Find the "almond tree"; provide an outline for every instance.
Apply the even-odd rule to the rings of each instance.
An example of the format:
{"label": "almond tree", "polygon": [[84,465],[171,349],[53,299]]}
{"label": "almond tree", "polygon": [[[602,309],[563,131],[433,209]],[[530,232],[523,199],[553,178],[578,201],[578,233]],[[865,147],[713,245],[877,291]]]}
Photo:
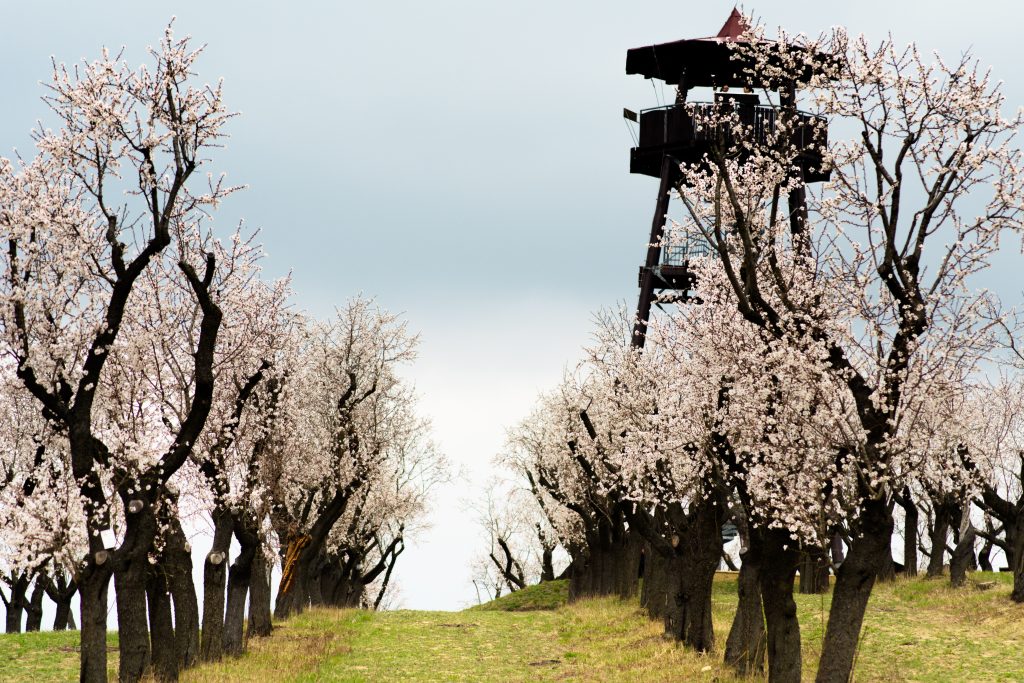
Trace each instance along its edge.
{"label": "almond tree", "polygon": [[[795,359],[805,358],[809,368],[822,369],[852,427],[847,446],[835,452],[830,469],[844,486],[841,498],[848,507],[849,553],[839,568],[817,680],[842,681],[849,679],[866,604],[876,577],[890,559],[892,492],[901,490],[898,437],[911,395],[907,382],[922,347],[958,348],[940,339],[971,339],[985,299],[966,289],[972,275],[985,268],[1003,230],[1020,228],[1022,198],[1017,154],[1010,144],[1022,120],[1003,117],[1000,89],[966,57],[952,64],[925,61],[913,46],[901,50],[888,39],[876,47],[837,28],[822,40],[764,41],[756,34],[747,47],[736,47],[760,74],[812,91],[817,112],[830,119],[833,131],[851,125],[857,137],[824,151],[832,179],[819,194],[801,182],[796,136],[794,87],[780,103],[775,126],[757,139],[745,129],[736,112],[720,110],[701,123],[721,133],[708,163],[683,167],[683,195],[690,229],[697,230],[712,245],[713,266],[735,311],[763,337],[765,345],[783,345]],[[967,344],[947,365],[969,365],[976,349]],[[798,680],[800,665],[787,667],[784,680]],[[711,285],[710,272],[697,274]],[[830,54],[824,65],[815,55]],[[785,197],[797,198],[786,210]]]}
{"label": "almond tree", "polygon": [[[185,463],[204,425],[212,401],[214,349],[222,315],[211,290],[218,265],[212,255],[168,251],[179,235],[193,231],[209,209],[232,190],[215,183],[198,194],[189,179],[206,162],[205,155],[223,140],[223,126],[230,117],[223,104],[220,86],[193,86],[193,66],[200,52],[168,31],[152,54],[153,66],[135,69],[105,51],[101,59],[74,67],[55,64],[46,100],[59,127],[36,130],[37,157],[17,168],[5,159],[0,166],[0,229],[6,244],[2,282],[2,318],[5,352],[16,363],[16,375],[36,400],[41,414],[68,438],[71,468],[84,502],[89,550],[77,569],[82,609],[81,680],[106,680],[106,612],[108,583],[112,573],[120,577],[135,609],[119,617],[122,635],[121,677],[133,681],[143,674],[148,654],[144,576],[157,524],[154,510],[171,476]],[[146,444],[145,456],[128,469],[120,458],[127,444],[111,443],[103,432],[104,391],[108,361],[121,341],[121,325],[138,308],[153,304],[134,294],[141,275],[161,261],[172,265],[199,307],[201,319],[187,362],[195,366],[188,414],[163,442]],[[108,537],[115,505],[126,510],[123,541],[115,548]]]}
{"label": "almond tree", "polygon": [[976,532],[1002,549],[1013,577],[1012,600],[1019,603],[1024,602],[1024,407],[1022,403],[1021,378],[1017,376],[1006,376],[994,383],[981,385],[974,390],[956,416],[951,416],[951,422],[960,425],[958,445],[962,456],[972,476],[977,493],[975,503],[996,521],[1001,529],[1001,535],[991,527]]}
{"label": "almond tree", "polygon": [[358,502],[380,473],[414,433],[422,436],[424,424],[415,416],[413,394],[396,374],[400,366],[414,359],[416,338],[407,333],[405,323],[376,307],[371,300],[355,299],[337,312],[336,318],[324,324],[311,320],[297,349],[281,396],[281,415],[274,428],[278,435],[261,471],[272,502],[271,516],[283,559],[282,576],[274,612],[278,619],[322,601],[320,571],[331,533],[350,507]]}

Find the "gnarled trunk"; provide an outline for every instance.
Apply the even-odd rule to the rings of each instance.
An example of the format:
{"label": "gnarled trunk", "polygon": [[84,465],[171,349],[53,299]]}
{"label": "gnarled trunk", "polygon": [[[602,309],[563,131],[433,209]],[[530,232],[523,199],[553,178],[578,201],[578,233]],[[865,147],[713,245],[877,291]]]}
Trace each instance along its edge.
{"label": "gnarled trunk", "polygon": [[115,594],[118,622],[119,646],[119,681],[132,682],[141,680],[150,664],[150,646],[146,588],[148,569],[148,559],[145,552],[141,557],[136,554],[126,556],[114,573]]}
{"label": "gnarled trunk", "polygon": [[826,553],[822,548],[808,547],[800,555],[799,576],[799,593],[804,594],[819,594],[828,592],[829,582],[829,566]]}
{"label": "gnarled trunk", "polygon": [[153,672],[157,682],[177,681],[179,671],[172,615],[171,599],[165,574],[162,567],[154,565],[149,573],[146,589],[149,618]]}
{"label": "gnarled trunk", "polygon": [[176,515],[171,515],[168,521],[170,530],[166,537],[166,544],[164,554],[164,571],[173,606],[174,620],[174,639],[175,657],[180,671],[194,666],[199,656],[200,644],[198,600],[192,574],[191,549]]}
{"label": "gnarled trunk", "polygon": [[69,580],[63,571],[58,569],[54,573],[54,577],[45,576],[44,585],[47,595],[55,605],[55,611],[53,625],[53,631],[60,631],[75,628],[73,616],[71,610],[71,603],[74,596],[78,591],[78,586],[74,579]]}
{"label": "gnarled trunk", "polygon": [[866,606],[875,580],[883,562],[891,562],[890,542],[893,529],[892,515],[885,501],[869,500],[863,504],[856,531],[847,558],[837,572],[835,587],[824,640],[818,673],[816,679],[817,683],[846,683],[850,678]]}
{"label": "gnarled trunk", "polygon": [[1024,603],[1024,514],[1018,514],[1010,525],[1006,526],[1005,536],[1009,550],[1007,554],[1008,565],[1013,574],[1013,587],[1010,598],[1016,603]]}
{"label": "gnarled trunk", "polygon": [[974,548],[976,537],[976,532],[970,522],[969,507],[964,510],[958,542],[951,557],[950,570],[951,586],[956,587],[961,587],[967,583],[967,571],[977,565],[974,553]]}
{"label": "gnarled trunk", "polygon": [[265,554],[260,549],[255,555],[252,564],[252,572],[249,595],[249,615],[247,633],[247,637],[265,637],[271,634],[272,628],[270,590],[271,574],[271,565]]}
{"label": "gnarled trunk", "polygon": [[741,563],[737,582],[738,602],[732,625],[727,638],[724,658],[726,663],[734,667],[740,676],[754,675],[763,671],[766,648],[765,624],[760,587],[760,550],[741,532],[745,549],[741,550],[740,557]]}
{"label": "gnarled trunk", "polygon": [[150,664],[151,652],[147,614],[147,586],[151,569],[150,558],[157,529],[155,514],[152,503],[148,501],[142,501],[142,507],[132,511],[133,504],[138,504],[138,500],[129,500],[123,496],[126,512],[125,538],[115,554],[114,576],[119,638],[119,680],[123,683],[141,680]]}
{"label": "gnarled trunk", "polygon": [[107,623],[108,593],[111,574],[108,561],[98,566],[95,561],[96,553],[90,553],[85,562],[85,567],[77,579],[80,595],[81,636],[80,641],[80,683],[107,683],[107,656],[106,629]]}
{"label": "gnarled trunk", "polygon": [[29,584],[29,578],[25,572],[12,577],[10,584],[11,596],[5,605],[7,609],[5,627],[5,633],[20,633],[22,629],[23,614],[28,601],[26,596]]}
{"label": "gnarled trunk", "polygon": [[204,661],[216,661],[222,657],[225,610],[225,599],[228,559],[233,528],[233,519],[228,510],[219,506],[213,513],[214,529],[214,537],[211,549],[205,558],[203,579],[204,587],[203,612],[200,652],[200,658]]}
{"label": "gnarled trunk", "polygon": [[934,578],[942,576],[950,524],[951,506],[945,503],[936,503],[934,507],[934,519],[930,534],[931,549],[926,574],[926,578]]}
{"label": "gnarled trunk", "polygon": [[235,656],[240,655],[244,649],[244,628],[245,606],[251,581],[253,560],[259,548],[259,539],[255,530],[240,520],[235,521],[235,536],[240,545],[240,553],[230,568],[228,578],[227,609],[225,619],[223,644],[225,653]]}
{"label": "gnarled trunk", "polygon": [[43,614],[43,599],[45,591],[44,584],[44,577],[39,574],[36,578],[32,593],[25,606],[27,615],[26,622],[26,632],[37,632],[41,630]]}
{"label": "gnarled trunk", "polygon": [[895,499],[904,511],[904,545],[903,574],[913,577],[918,575],[918,533],[919,515],[918,508],[914,503],[909,488],[905,487],[901,495]]}
{"label": "gnarled trunk", "polygon": [[722,508],[710,497],[695,504],[687,517],[687,533],[673,539],[677,562],[673,563],[677,571],[668,603],[668,613],[666,619],[666,632],[698,652],[712,651],[714,644],[714,635],[712,621],[712,594],[713,580],[720,560],[722,545],[721,538]]}
{"label": "gnarled trunk", "polygon": [[673,574],[671,570],[671,561],[659,552],[649,549],[645,557],[645,568],[641,604],[645,607],[650,618],[660,620],[666,616],[670,581]]}
{"label": "gnarled trunk", "polygon": [[759,573],[762,602],[766,626],[766,650],[768,662],[768,682],[773,683],[797,683],[801,680],[802,661],[799,624],[795,602],[793,598],[794,584],[799,557],[794,541],[786,532],[775,529],[762,529],[752,532],[759,536],[758,542],[762,560]]}
{"label": "gnarled trunk", "polygon": [[310,536],[297,536],[290,539],[286,548],[282,564],[282,573],[274,609],[274,618],[279,619],[285,619],[293,614],[302,612],[310,603],[309,590],[307,585],[309,570],[308,564],[314,559],[305,553],[310,540]]}

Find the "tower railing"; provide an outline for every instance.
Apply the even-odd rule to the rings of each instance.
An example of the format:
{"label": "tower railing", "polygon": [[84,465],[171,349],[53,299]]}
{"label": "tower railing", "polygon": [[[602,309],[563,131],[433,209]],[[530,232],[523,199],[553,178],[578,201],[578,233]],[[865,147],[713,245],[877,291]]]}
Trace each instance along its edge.
{"label": "tower railing", "polygon": [[711,248],[706,238],[702,234],[691,232],[673,235],[664,242],[662,249],[661,266],[683,266],[693,258],[704,257],[711,254]]}
{"label": "tower railing", "polygon": [[[723,112],[723,108],[731,109],[738,114],[740,122],[750,127],[756,144],[767,144],[775,132],[780,110],[776,105],[750,104],[726,100],[717,102],[690,102],[667,105],[641,110],[639,148],[678,144],[706,143],[718,139],[721,131],[719,126],[702,124]],[[814,143],[823,144],[827,138],[824,118],[807,112],[797,111],[790,142],[798,149],[804,149]]]}

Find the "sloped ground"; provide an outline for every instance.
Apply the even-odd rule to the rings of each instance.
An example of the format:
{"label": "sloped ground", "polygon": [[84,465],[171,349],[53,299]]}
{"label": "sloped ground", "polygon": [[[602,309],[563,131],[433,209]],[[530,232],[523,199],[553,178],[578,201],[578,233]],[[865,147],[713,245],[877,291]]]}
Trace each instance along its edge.
{"label": "sloped ground", "polygon": [[[565,585],[558,582],[511,595],[489,604],[458,613],[401,611],[375,614],[348,610],[312,610],[279,626],[272,638],[252,643],[249,654],[240,659],[191,671],[183,679],[189,681],[552,681],[716,681],[724,683],[738,680],[720,663],[720,654],[698,656],[662,639],[660,625],[649,621],[635,605],[610,598],[564,606]],[[1000,583],[993,591],[951,590],[945,581],[901,581],[875,589],[858,658],[855,681],[1024,681],[1024,606],[1009,603],[1009,576],[978,575],[975,581],[996,580]],[[0,680],[62,681],[75,679],[74,634],[43,634],[0,637]],[[804,648],[805,678],[812,680],[830,600],[828,596],[798,596]],[[722,575],[715,587],[715,627],[719,642],[723,642],[732,616],[735,590],[734,577]]]}

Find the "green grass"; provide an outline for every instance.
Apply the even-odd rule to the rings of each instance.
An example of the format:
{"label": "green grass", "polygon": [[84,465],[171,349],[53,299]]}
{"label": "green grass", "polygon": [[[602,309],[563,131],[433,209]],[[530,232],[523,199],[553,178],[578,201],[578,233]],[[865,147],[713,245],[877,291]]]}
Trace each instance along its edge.
{"label": "green grass", "polygon": [[565,604],[568,598],[568,580],[563,580],[546,582],[517,591],[484,604],[472,607],[469,611],[509,611],[513,612],[555,609]]}
{"label": "green grass", "polygon": [[[78,680],[79,666],[79,633],[75,631],[54,632],[50,631],[27,634],[0,634],[0,681],[23,681],[35,683]],[[107,635],[108,663],[108,679],[116,679],[118,662],[117,649],[118,643],[116,631]]]}
{"label": "green grass", "polygon": [[[721,653],[700,656],[662,638],[660,624],[652,622],[631,602],[602,598],[565,606],[566,584],[555,582],[458,613],[405,611],[372,613],[349,610],[314,609],[276,626],[273,637],[252,642],[247,656],[189,671],[182,680],[197,682],[256,681],[572,681],[700,681],[730,683],[738,680],[720,663]],[[854,674],[857,681],[1024,681],[1024,606],[1009,602],[1010,576],[975,574],[974,580],[998,580],[995,590],[949,589],[947,581],[902,580],[875,587]],[[0,680],[44,682],[73,680],[77,661],[74,634],[40,634],[0,637]],[[827,596],[797,596],[801,623],[805,678],[812,681],[831,597]],[[719,575],[714,590],[714,624],[719,644],[724,643],[735,603],[734,576]]]}

